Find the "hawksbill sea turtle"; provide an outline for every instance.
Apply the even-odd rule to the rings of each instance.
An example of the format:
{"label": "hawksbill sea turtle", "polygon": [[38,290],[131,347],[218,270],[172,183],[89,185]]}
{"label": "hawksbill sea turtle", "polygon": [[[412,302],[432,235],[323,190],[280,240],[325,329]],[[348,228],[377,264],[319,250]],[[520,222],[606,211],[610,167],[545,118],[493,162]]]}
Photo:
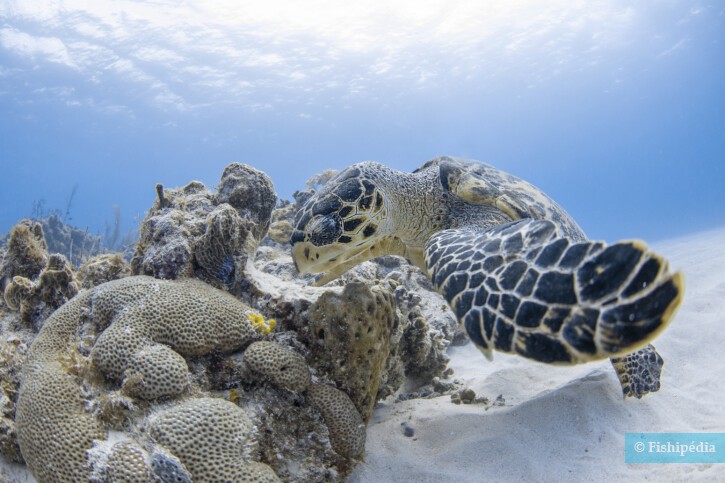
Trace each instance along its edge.
{"label": "hawksbill sea turtle", "polygon": [[623,395],[639,397],[658,390],[663,359],[649,343],[669,325],[685,293],[682,272],[670,273],[667,261],[639,241],[622,241],[612,244],[589,240],[569,214],[537,187],[489,165],[442,156],[429,161],[412,173],[403,173],[374,162],[361,162],[342,171],[306,201],[298,211],[290,241],[295,264],[299,272],[321,274],[314,284],[323,285],[360,263],[384,255],[400,255],[424,271],[449,304],[468,336],[490,361],[493,350],[520,355],[543,363],[569,365],[610,358],[622,385]]}

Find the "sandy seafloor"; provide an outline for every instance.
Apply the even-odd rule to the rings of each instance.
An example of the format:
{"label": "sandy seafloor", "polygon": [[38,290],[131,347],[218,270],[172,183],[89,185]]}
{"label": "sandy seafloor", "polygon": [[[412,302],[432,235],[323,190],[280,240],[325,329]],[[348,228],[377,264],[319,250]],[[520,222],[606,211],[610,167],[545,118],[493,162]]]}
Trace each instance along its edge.
{"label": "sandy seafloor", "polygon": [[[654,464],[630,465],[624,463],[624,433],[629,432],[725,432],[725,228],[654,244],[653,248],[668,258],[673,269],[682,269],[686,277],[686,297],[672,325],[653,343],[665,360],[660,391],[641,400],[622,399],[620,386],[609,361],[573,367],[553,367],[528,361],[523,358],[498,354],[488,363],[472,344],[449,349],[454,376],[480,395],[493,401],[500,394],[506,403],[502,406],[452,404],[449,396],[378,404],[368,428],[365,459],[349,478],[350,483],[411,482],[560,481],[725,481],[725,464]],[[0,481],[34,482],[21,465],[4,465],[0,459]],[[415,430],[412,437],[405,436],[403,423]]]}
{"label": "sandy seafloor", "polygon": [[[506,405],[487,409],[482,405],[454,405],[448,397],[379,404],[368,427],[365,459],[350,479],[350,483],[397,482],[572,481],[725,481],[725,464],[624,464],[624,435],[628,432],[725,432],[725,228],[655,244],[653,248],[668,258],[672,268],[682,270],[687,278],[685,299],[672,325],[653,343],[665,360],[661,390],[640,400],[630,398],[623,400],[616,375],[608,361],[572,367],[554,367],[527,361],[519,357],[495,354],[493,363],[487,362],[472,344],[448,350],[455,375],[482,396],[492,400],[501,393]],[[403,422],[414,429],[413,437],[404,436]]]}

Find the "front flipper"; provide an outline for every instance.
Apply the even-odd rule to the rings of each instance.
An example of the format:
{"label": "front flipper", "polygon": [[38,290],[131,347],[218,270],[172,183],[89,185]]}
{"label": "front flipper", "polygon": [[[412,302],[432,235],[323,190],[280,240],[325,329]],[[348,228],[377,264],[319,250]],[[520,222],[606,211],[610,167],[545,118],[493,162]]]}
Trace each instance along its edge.
{"label": "front flipper", "polygon": [[526,219],[484,230],[468,229],[445,230],[434,235],[426,245],[425,260],[432,282],[447,300],[470,338],[489,358],[493,349],[552,364],[573,364],[626,355],[647,344],[669,324],[682,298],[684,283],[681,273],[670,274],[665,260],[638,241],[621,242],[611,245],[589,241],[574,243],[558,234],[555,225],[551,221]]}

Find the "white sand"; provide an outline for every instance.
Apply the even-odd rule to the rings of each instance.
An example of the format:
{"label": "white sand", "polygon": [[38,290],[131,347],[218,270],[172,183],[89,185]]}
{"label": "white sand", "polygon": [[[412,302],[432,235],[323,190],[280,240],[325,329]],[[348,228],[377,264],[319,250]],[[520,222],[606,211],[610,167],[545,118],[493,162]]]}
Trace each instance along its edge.
{"label": "white sand", "polygon": [[[530,362],[522,358],[497,354],[491,364],[471,345],[449,350],[456,376],[481,395],[493,400],[501,393],[506,405],[486,410],[484,405],[454,405],[448,396],[431,399],[379,404],[367,431],[366,457],[350,479],[350,483],[413,482],[550,481],[725,481],[725,465],[654,464],[629,466],[624,463],[624,432],[725,432],[725,228],[659,244],[653,247],[670,259],[673,268],[685,271],[687,290],[684,302],[672,325],[654,344],[665,359],[661,390],[641,400],[622,400],[620,386],[610,363],[604,362],[570,368],[558,368]],[[0,481],[33,482],[21,466],[5,465],[0,457]],[[402,422],[414,428],[414,437],[404,436]]]}
{"label": "white sand", "polygon": [[[505,398],[505,406],[486,409],[484,405],[454,405],[448,396],[433,399],[379,404],[368,428],[365,462],[358,467],[349,481],[353,483],[395,482],[570,481],[725,481],[725,464],[654,464],[628,465],[624,463],[624,433],[629,432],[725,432],[725,228],[655,245],[655,249],[667,257],[673,268],[683,270],[686,277],[686,293],[684,302],[671,326],[653,343],[665,360],[661,390],[642,399],[623,400],[617,377],[608,361],[570,368],[555,368],[511,356],[496,354],[491,364],[471,345],[449,350],[456,376],[481,395],[493,400],[500,394]],[[406,423],[415,430],[413,438],[404,436],[402,424]]]}

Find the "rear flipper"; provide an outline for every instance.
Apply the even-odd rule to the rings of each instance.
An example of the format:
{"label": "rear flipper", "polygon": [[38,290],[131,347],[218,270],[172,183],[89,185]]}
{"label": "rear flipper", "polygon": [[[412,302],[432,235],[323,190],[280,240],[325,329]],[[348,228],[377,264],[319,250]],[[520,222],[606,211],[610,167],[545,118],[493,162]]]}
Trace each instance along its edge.
{"label": "rear flipper", "polygon": [[681,273],[669,274],[667,262],[638,241],[625,241],[610,245],[594,241],[573,242],[557,233],[556,225],[549,221],[526,219],[484,230],[466,229],[445,230],[434,235],[426,246],[425,259],[432,281],[450,304],[471,340],[489,357],[492,350],[518,354],[542,362],[556,364],[574,364],[614,357],[631,382],[654,387],[648,376],[636,372],[638,365],[625,356],[644,346],[667,327],[682,299],[684,283]]}
{"label": "rear flipper", "polygon": [[624,397],[635,397],[639,399],[651,392],[657,392],[660,388],[660,374],[664,362],[651,343],[635,352],[624,356],[611,359],[612,364],[616,371],[621,384]]}

